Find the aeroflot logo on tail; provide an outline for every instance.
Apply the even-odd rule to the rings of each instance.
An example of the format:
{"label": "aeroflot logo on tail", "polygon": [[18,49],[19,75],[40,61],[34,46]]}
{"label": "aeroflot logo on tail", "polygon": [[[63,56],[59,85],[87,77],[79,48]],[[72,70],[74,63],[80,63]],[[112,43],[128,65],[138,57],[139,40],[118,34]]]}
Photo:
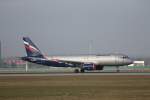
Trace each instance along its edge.
{"label": "aeroflot logo on tail", "polygon": [[37,51],[35,52],[39,51],[39,50],[28,43],[29,42],[24,41],[25,47],[26,49],[32,52],[34,52]]}

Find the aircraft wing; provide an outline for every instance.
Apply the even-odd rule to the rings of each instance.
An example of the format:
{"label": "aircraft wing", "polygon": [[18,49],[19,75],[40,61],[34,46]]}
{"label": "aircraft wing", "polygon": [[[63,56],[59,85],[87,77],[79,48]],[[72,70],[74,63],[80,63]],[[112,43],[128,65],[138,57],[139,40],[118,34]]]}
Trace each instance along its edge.
{"label": "aircraft wing", "polygon": [[70,67],[80,67],[85,63],[81,62],[74,61],[62,60],[50,60],[58,63],[63,63],[67,66],[68,65]]}

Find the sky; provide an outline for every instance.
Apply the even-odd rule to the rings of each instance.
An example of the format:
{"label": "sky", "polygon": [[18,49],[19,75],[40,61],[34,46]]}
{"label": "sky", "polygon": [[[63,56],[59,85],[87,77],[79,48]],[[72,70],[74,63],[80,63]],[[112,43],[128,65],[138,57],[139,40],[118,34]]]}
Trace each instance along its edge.
{"label": "sky", "polygon": [[141,56],[150,57],[150,5],[150,0],[0,0],[0,40],[2,43],[2,56],[5,57],[17,56],[18,57],[26,55],[22,39],[23,36],[27,36],[31,38],[41,51],[46,55],[72,55],[89,54],[89,44],[91,44],[91,53],[94,54],[120,53],[126,54],[132,56]]}

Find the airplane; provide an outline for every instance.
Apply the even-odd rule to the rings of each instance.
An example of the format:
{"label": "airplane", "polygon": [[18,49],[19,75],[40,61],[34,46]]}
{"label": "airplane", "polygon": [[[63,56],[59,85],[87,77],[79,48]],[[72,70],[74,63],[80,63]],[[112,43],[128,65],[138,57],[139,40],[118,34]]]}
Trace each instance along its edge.
{"label": "airplane", "polygon": [[21,57],[22,60],[38,64],[54,67],[70,67],[75,68],[74,72],[76,73],[80,72],[82,73],[86,71],[99,70],[103,70],[104,66],[116,66],[118,68],[117,71],[119,71],[119,68],[121,66],[123,66],[128,65],[133,63],[133,60],[127,56],[122,54],[120,55],[112,55],[114,54],[106,55],[92,55],[74,56],[52,56],[48,57],[43,55],[38,47],[33,43],[29,37],[23,37],[24,44],[27,55],[28,56]]}

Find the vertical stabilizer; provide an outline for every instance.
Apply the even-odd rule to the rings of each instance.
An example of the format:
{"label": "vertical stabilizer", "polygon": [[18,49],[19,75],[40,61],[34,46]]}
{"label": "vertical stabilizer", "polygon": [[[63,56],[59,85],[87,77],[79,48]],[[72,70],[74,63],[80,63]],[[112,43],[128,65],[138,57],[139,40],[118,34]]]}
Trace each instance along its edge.
{"label": "vertical stabilizer", "polygon": [[44,57],[41,52],[37,47],[30,39],[29,37],[23,37],[23,39],[26,51],[28,57],[33,57],[44,58]]}

